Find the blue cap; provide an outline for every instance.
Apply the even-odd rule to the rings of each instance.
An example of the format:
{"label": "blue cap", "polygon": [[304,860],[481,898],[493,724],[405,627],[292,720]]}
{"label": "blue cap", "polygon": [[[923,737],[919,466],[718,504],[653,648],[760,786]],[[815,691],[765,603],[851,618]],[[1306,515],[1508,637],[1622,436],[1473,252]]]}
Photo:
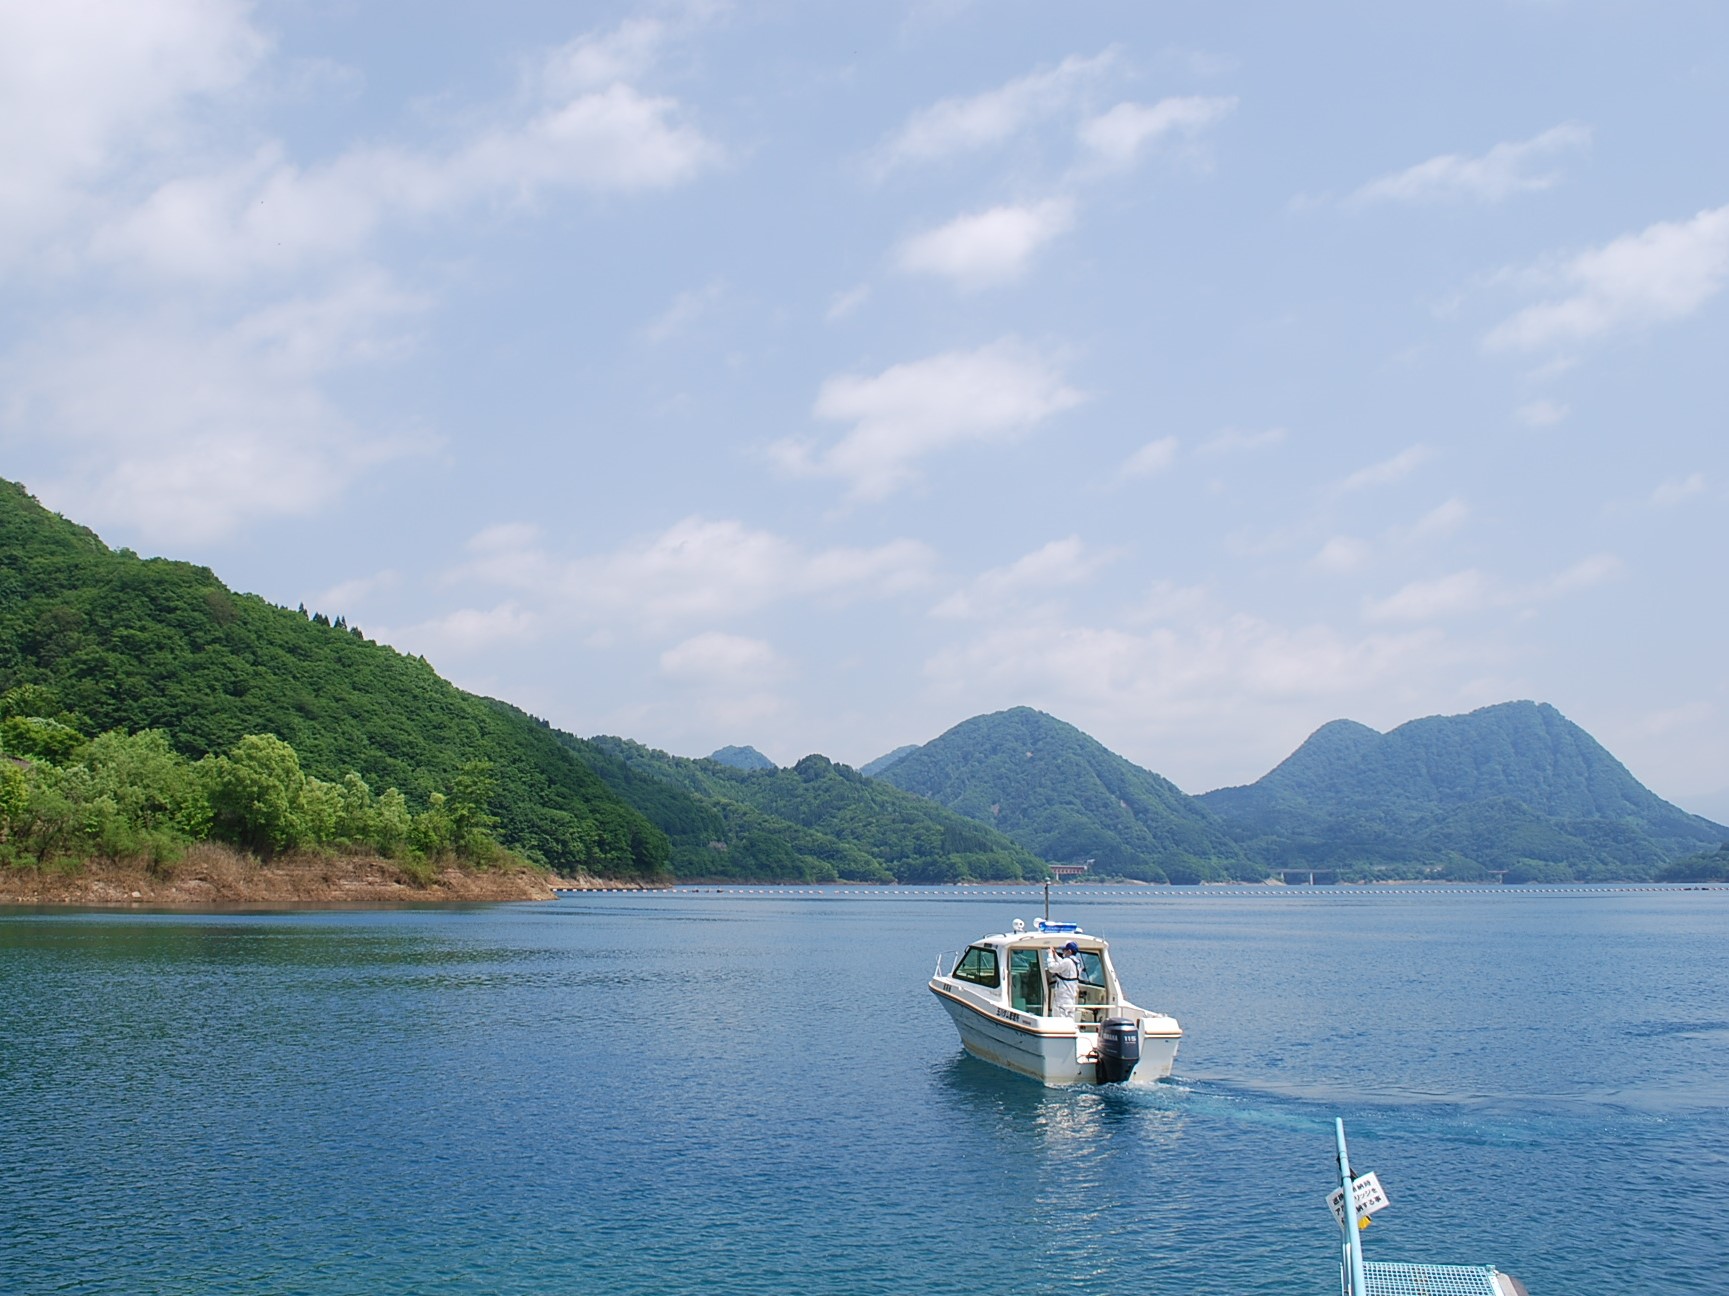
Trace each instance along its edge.
{"label": "blue cap", "polygon": [[1078,953],[1079,949],[1078,944],[1071,940],[1061,947],[1062,951],[1066,953]]}

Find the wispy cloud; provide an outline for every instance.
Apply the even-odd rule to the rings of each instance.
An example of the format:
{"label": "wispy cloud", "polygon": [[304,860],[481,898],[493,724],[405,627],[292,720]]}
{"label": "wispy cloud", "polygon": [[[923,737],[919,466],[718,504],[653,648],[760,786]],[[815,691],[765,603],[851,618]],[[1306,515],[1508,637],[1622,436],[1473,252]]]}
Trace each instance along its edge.
{"label": "wispy cloud", "polygon": [[665,311],[642,328],[641,335],[648,342],[659,345],[680,335],[713,311],[725,297],[725,288],[715,280],[700,288],[679,293]]}
{"label": "wispy cloud", "polygon": [[898,539],[878,546],[811,549],[779,535],[734,521],[689,517],[660,533],[599,555],[561,556],[550,550],[538,532],[512,525],[484,529],[469,541],[467,559],[446,575],[447,583],[511,591],[520,602],[539,607],[546,618],[573,630],[610,626],[656,633],[695,622],[721,622],[788,601],[885,598],[929,587],[936,557],[926,544]]}
{"label": "wispy cloud", "polygon": [[1113,69],[1118,57],[1113,49],[1091,57],[1070,56],[1054,68],[1037,71],[975,96],[948,98],[916,112],[878,149],[873,163],[879,176],[903,166],[935,162],[958,154],[1000,146],[1028,127],[1072,108]]}
{"label": "wispy cloud", "polygon": [[1621,575],[1625,565],[1611,554],[1590,556],[1550,577],[1525,585],[1507,585],[1473,567],[1432,579],[1411,582],[1385,598],[1364,600],[1364,617],[1371,622],[1424,622],[1454,619],[1494,609],[1522,609],[1602,584]]}
{"label": "wispy cloud", "polygon": [[716,631],[708,631],[688,638],[662,652],[658,658],[659,669],[664,676],[682,683],[733,688],[761,687],[772,682],[788,668],[785,661],[765,640]]}
{"label": "wispy cloud", "polygon": [[1225,428],[1209,436],[1197,446],[1195,453],[1199,455],[1218,456],[1263,450],[1282,444],[1288,437],[1287,430],[1279,426],[1255,431],[1232,428]]}
{"label": "wispy cloud", "polygon": [[1540,428],[1554,426],[1564,420],[1569,411],[1567,405],[1549,398],[1541,398],[1524,403],[1514,413],[1519,421],[1527,426]]}
{"label": "wispy cloud", "polygon": [[1551,188],[1561,180],[1559,160],[1588,150],[1591,140],[1589,128],[1569,122],[1546,131],[1526,141],[1499,143],[1482,156],[1442,155],[1370,182],[1353,193],[1347,201],[1357,204],[1381,202],[1423,203],[1453,201],[1497,203],[1517,195]]}
{"label": "wispy cloud", "polygon": [[1235,97],[1171,97],[1152,104],[1125,102],[1080,123],[1078,140],[1094,164],[1118,170],[1132,166],[1147,147],[1171,135],[1191,136],[1220,121],[1233,112],[1238,102]]}
{"label": "wispy cloud", "polygon": [[832,298],[824,316],[831,323],[847,318],[859,310],[871,298],[871,289],[868,284],[860,284],[837,294]]}
{"label": "wispy cloud", "polygon": [[388,358],[420,315],[424,303],[372,275],[324,297],[283,301],[221,326],[167,315],[89,319],[51,330],[0,364],[9,399],[0,425],[15,435],[54,436],[62,448],[60,473],[35,484],[59,508],[135,528],[153,541],[188,543],[225,536],[258,519],[316,513],[367,471],[394,460],[431,449],[431,438],[412,429],[371,434],[357,427],[324,392],[324,384],[342,370]]}
{"label": "wispy cloud", "polygon": [[1557,291],[1559,295],[1522,309],[1492,329],[1484,340],[1491,350],[1528,351],[1588,342],[1620,330],[1674,321],[1695,313],[1729,281],[1729,206],[1703,211],[1686,221],[1658,223],[1599,247],[1524,273],[1522,279]]}
{"label": "wispy cloud", "polygon": [[1339,483],[1336,489],[1339,493],[1349,493],[1396,483],[1408,477],[1422,465],[1434,457],[1434,452],[1425,445],[1414,445],[1390,458],[1351,473]]}
{"label": "wispy cloud", "polygon": [[156,161],[191,130],[189,119],[196,107],[239,86],[267,55],[270,41],[249,20],[249,5],[230,0],[155,0],[151,3],[10,5],[0,8],[0,156],[6,160],[0,183],[0,264],[20,258],[45,240],[58,242],[90,212],[95,187],[127,162]]}
{"label": "wispy cloud", "polygon": [[1119,556],[1118,551],[1090,549],[1077,535],[1048,543],[1008,565],[985,571],[964,589],[954,592],[931,610],[934,617],[950,619],[968,619],[988,615],[1002,615],[1023,607],[1027,599],[1041,597],[1090,582],[1102,568]]}
{"label": "wispy cloud", "polygon": [[1180,440],[1172,435],[1151,441],[1142,446],[1126,459],[1120,467],[1117,475],[1121,480],[1154,476],[1165,472],[1176,463],[1180,450]]}
{"label": "wispy cloud", "polygon": [[1031,204],[1001,206],[955,218],[946,224],[910,237],[896,250],[895,261],[902,271],[931,274],[948,279],[966,290],[1010,283],[1022,277],[1040,248],[1073,228],[1075,213],[1072,200],[1057,198]]}
{"label": "wispy cloud", "polygon": [[1707,481],[1704,473],[1695,471],[1683,477],[1671,478],[1658,485],[1649,495],[1649,502],[1656,508],[1671,508],[1705,494],[1707,490]]}
{"label": "wispy cloud", "polygon": [[852,425],[851,429],[824,450],[807,441],[785,440],[770,448],[773,461],[793,475],[838,477],[849,481],[852,498],[870,501],[884,498],[917,479],[919,461],[962,444],[999,444],[1028,434],[1048,418],[1081,402],[1083,394],[1069,386],[1053,359],[1016,340],[1007,339],[973,351],[953,351],[891,367],[875,375],[841,375],[824,381],[812,411],[818,419]]}

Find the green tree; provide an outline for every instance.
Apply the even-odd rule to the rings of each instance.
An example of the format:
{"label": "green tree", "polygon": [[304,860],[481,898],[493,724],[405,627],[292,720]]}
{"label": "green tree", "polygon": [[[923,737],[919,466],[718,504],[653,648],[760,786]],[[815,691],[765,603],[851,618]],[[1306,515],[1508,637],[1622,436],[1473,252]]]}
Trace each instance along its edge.
{"label": "green tree", "polygon": [[301,806],[305,777],[294,748],[273,735],[253,734],[242,737],[227,756],[208,757],[198,764],[213,814],[214,835],[265,856],[299,845],[306,835]]}

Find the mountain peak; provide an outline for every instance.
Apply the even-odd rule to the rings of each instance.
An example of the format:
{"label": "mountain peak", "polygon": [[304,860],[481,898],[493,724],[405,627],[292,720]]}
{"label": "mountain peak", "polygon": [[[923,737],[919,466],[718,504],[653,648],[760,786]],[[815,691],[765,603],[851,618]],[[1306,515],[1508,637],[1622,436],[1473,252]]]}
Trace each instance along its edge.
{"label": "mountain peak", "polygon": [[877,778],[922,795],[1000,830],[1047,860],[1057,862],[1090,861],[1095,873],[1156,881],[1259,876],[1212,816],[1167,780],[1120,757],[1074,726],[1030,707],[1021,706],[965,720],[927,744],[876,771]]}
{"label": "mountain peak", "polygon": [[710,754],[707,759],[734,768],[744,770],[771,770],[779,768],[775,763],[752,746],[727,745],[720,748]]}

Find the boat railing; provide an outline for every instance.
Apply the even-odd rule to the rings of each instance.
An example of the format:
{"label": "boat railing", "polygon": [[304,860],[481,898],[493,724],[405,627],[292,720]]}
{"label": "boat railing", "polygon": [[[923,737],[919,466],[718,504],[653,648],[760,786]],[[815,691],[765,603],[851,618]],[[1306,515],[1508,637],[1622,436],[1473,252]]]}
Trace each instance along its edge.
{"label": "boat railing", "polygon": [[952,976],[953,969],[965,951],[957,949],[943,952],[937,955],[933,976],[940,978]]}
{"label": "boat railing", "polygon": [[1372,1214],[1387,1205],[1387,1198],[1374,1174],[1354,1175],[1351,1168],[1342,1118],[1335,1121],[1339,1185],[1328,1198],[1342,1230],[1341,1271],[1341,1296],[1529,1296],[1522,1282],[1490,1265],[1445,1265],[1364,1261],[1361,1233]]}

